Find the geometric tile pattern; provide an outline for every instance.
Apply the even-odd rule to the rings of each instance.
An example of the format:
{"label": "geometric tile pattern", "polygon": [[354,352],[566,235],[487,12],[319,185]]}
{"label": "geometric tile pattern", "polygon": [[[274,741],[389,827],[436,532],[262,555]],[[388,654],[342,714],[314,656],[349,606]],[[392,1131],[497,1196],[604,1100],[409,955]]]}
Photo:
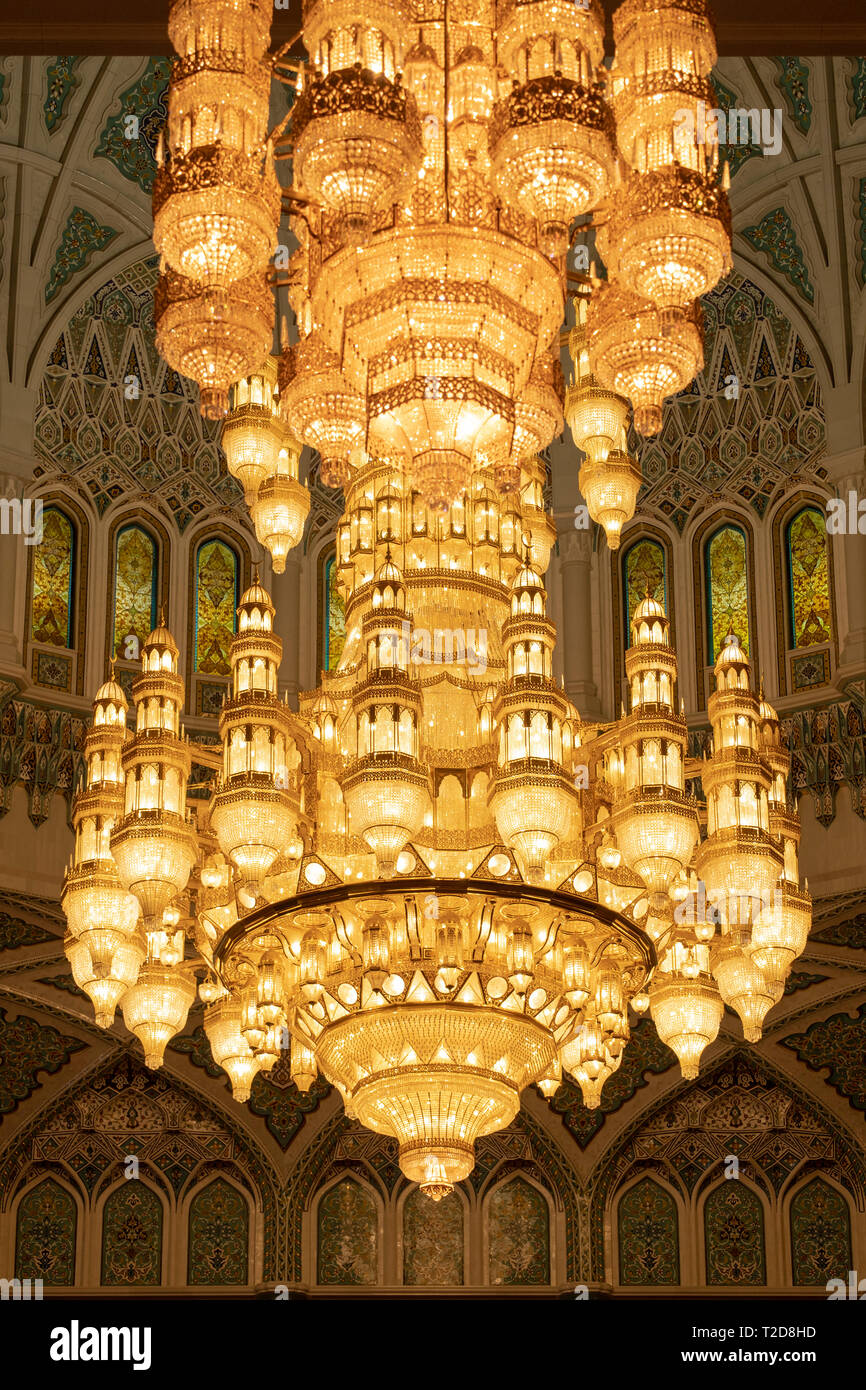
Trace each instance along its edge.
{"label": "geometric tile pattern", "polygon": [[680,1281],[678,1243],[678,1222],[676,1205],[671,1195],[653,1179],[647,1177],[640,1180],[620,1198],[617,1211],[620,1282],[625,1285],[677,1285]]}
{"label": "geometric tile pattern", "polygon": [[743,500],[762,518],[774,493],[796,473],[818,471],[826,430],[816,370],[797,332],[766,293],[734,271],[703,302],[705,333],[705,367],[685,390],[664,403],[662,431],[648,440],[632,433],[630,443],[637,453],[644,481],[637,507],[654,510],[670,519],[681,534],[695,508],[723,494]]}
{"label": "geometric tile pattern", "polygon": [[117,498],[144,494],[162,503],[182,533],[195,517],[209,510],[226,509],[248,530],[250,525],[241,488],[227,472],[218,444],[219,425],[201,418],[197,388],[165,364],[157,352],[153,324],[153,293],[157,272],[157,258],[151,257],[124,270],[102,285],[71,319],[55,345],[41,383],[35,423],[35,450],[41,462],[35,474],[73,477],[88,490],[100,516]]}

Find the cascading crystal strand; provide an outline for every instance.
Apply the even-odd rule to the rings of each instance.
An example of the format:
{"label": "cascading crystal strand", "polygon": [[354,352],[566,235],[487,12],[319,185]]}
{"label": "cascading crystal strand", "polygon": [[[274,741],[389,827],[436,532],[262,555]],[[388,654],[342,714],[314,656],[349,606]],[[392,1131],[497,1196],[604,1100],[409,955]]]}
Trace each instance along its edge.
{"label": "cascading crystal strand", "polygon": [[245,500],[251,511],[262,483],[276,473],[278,460],[285,433],[278,416],[276,400],[277,360],[271,355],[256,370],[234,383],[230,398],[230,409],[221,429],[221,441],[229,473],[239,481],[244,490]]}
{"label": "cascading crystal strand", "polygon": [[192,757],[180,730],[180,715],[183,707],[184,683],[177,670],[178,647],[162,619],[142,645],[142,671],[133,684],[136,718],[135,734],[122,751],[122,764],[125,780],[124,812],[112,828],[109,844],[122,882],[139,900],[144,925],[157,960],[166,938],[161,916],[173,898],[185,888],[196,854],[194,832],[186,817],[186,788]]}
{"label": "cascading crystal strand", "polygon": [[397,78],[410,34],[406,6],[386,0],[371,0],[361,12],[347,0],[316,0],[304,9],[304,40],[318,70],[305,84],[292,109],[293,161],[296,188],[338,218],[348,236],[363,243],[367,240],[375,214],[387,210],[410,189],[422,156],[421,124],[414,97],[401,86]]}
{"label": "cascading crystal strand", "polygon": [[635,428],[644,435],[653,435],[662,428],[662,402],[688,385],[703,366],[703,330],[700,306],[696,303],[687,310],[677,310],[664,318],[653,303],[611,282],[606,282],[592,294],[587,323],[590,371],[603,388],[627,398],[633,405]]}
{"label": "cascading crystal strand", "polygon": [[568,703],[553,679],[551,662],[556,630],[546,616],[546,597],[541,576],[526,565],[514,579],[511,591],[511,613],[502,630],[507,663],[506,678],[493,712],[499,731],[498,768],[489,799],[501,838],[517,852],[530,882],[543,880],[545,862],[558,843],[571,838],[576,809],[573,781],[564,772],[573,751]]}
{"label": "cascading crystal strand", "polygon": [[703,762],[701,777],[707,801],[707,837],[697,849],[696,866],[710,900],[718,905],[722,935],[713,947],[712,968],[724,1001],[739,1013],[747,1040],[758,1041],[764,1016],[773,1003],[770,988],[757,962],[750,955],[753,924],[772,903],[783,867],[783,850],[769,830],[769,794],[774,775],[761,746],[760,704],[751,687],[749,659],[735,634],[729,633],[715,664],[715,688],[708,699],[708,712],[713,732],[713,753]]}
{"label": "cascading crystal strand", "polygon": [[116,1007],[128,987],[134,983],[145,952],[144,939],[138,925],[139,907],[137,899],[122,886],[110,847],[110,833],[123,811],[124,797],[123,750],[130,736],[126,726],[127,701],[113,674],[98,690],[93,702],[93,724],[85,739],[86,787],[76,798],[72,819],[75,832],[74,857],[65,877],[60,900],[70,929],[66,949],[76,984],[91,997],[98,1025],[107,1029],[113,1022]]}
{"label": "cascading crystal strand", "polygon": [[228,411],[230,386],[254,370],[268,352],[273,332],[273,301],[264,275],[258,274],[232,283],[218,302],[205,292],[201,284],[167,270],[159,278],[154,296],[154,316],[157,346],[165,361],[181,374],[195,380],[200,388],[202,416],[213,419],[223,418]]}
{"label": "cascading crystal strand", "polygon": [[381,877],[392,876],[399,852],[421,827],[430,803],[429,777],[419,761],[419,726],[423,704],[409,677],[410,624],[407,614],[405,589],[399,568],[388,558],[375,576],[372,588],[372,609],[363,620],[363,641],[366,648],[368,675],[353,697],[357,731],[357,755],[344,778],[343,789],[352,829],[365,840],[375,854]]}
{"label": "cascading crystal strand", "polygon": [[221,849],[255,897],[262,879],[286,846],[296,837],[299,813],[296,766],[299,756],[291,738],[287,706],[277,695],[277,674],[282,653],[282,641],[273,631],[274,606],[269,595],[255,578],[242,596],[237,610],[238,631],[231,645],[232,692],[221,708],[219,726],[224,755],[222,772],[213,797],[210,820]]}
{"label": "cascading crystal strand", "polygon": [[168,97],[167,147],[162,139],[153,193],[154,245],[174,272],[203,285],[218,303],[231,282],[264,272],[274,248],[280,212],[280,190],[275,176],[271,144],[266,138],[271,72],[267,54],[271,13],[255,0],[175,0],[169,15],[169,35],[179,56],[174,64]]}
{"label": "cascading crystal strand", "polygon": [[313,331],[306,339],[284,349],[279,366],[280,412],[290,432],[320,454],[320,478],[327,487],[341,487],[349,477],[349,458],[364,442],[365,427],[364,404],[362,397],[352,390],[341,373],[337,354],[325,346],[318,332]]}
{"label": "cascading crystal strand", "polygon": [[604,16],[597,0],[575,6],[558,0],[511,0],[499,10],[498,59],[515,83],[512,92],[494,108],[490,137],[495,184],[503,199],[514,203],[539,222],[542,246],[549,256],[561,256],[567,249],[571,222],[594,208],[606,198],[615,168],[615,133],[613,119],[596,78],[604,50]]}
{"label": "cascading crystal strand", "polygon": [[698,838],[697,808],[693,798],[685,792],[685,756],[688,732],[684,716],[676,710],[677,657],[670,643],[670,623],[662,605],[648,596],[637,605],[631,623],[632,640],[625,657],[631,712],[620,724],[621,783],[615,806],[614,825],[617,844],[627,865],[639,873],[652,894],[665,895],[676,876],[688,866]]}
{"label": "cascading crystal strand", "polygon": [[610,84],[620,153],[632,169],[612,204],[610,218],[599,234],[599,244],[609,272],[635,293],[652,299],[661,310],[687,309],[696,298],[711,291],[731,266],[731,216],[726,189],[715,182],[716,144],[709,142],[699,114],[716,105],[709,76],[717,54],[707,5],[701,0],[626,0],[613,15],[617,57]]}
{"label": "cascading crystal strand", "polygon": [[566,417],[576,445],[586,455],[579,470],[578,483],[591,519],[603,527],[609,548],[616,551],[619,547],[622,528],[633,516],[642,478],[639,466],[628,454],[627,433],[629,401],[615,392],[601,386],[593,375],[590,363],[588,329],[589,295],[579,293],[574,300],[576,322],[569,336],[569,349],[575,369],[574,378],[566,393]]}

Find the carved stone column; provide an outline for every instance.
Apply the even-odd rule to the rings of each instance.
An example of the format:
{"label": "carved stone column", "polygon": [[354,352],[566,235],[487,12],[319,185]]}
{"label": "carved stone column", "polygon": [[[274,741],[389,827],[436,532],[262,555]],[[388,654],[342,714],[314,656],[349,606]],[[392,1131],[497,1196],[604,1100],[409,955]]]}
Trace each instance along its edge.
{"label": "carved stone column", "polygon": [[276,608],[275,629],[283,643],[283,652],[278,678],[278,690],[280,695],[287,695],[291,707],[297,710],[300,685],[300,596],[301,560],[297,548],[288,554],[284,574],[272,576],[272,597]]}

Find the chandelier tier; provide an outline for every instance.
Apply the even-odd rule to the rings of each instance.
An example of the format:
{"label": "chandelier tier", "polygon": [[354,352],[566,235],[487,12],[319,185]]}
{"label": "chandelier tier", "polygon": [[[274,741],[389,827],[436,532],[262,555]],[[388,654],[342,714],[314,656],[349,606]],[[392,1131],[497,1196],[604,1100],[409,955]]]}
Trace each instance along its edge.
{"label": "chandelier tier", "polygon": [[[786,800],[787,761],[774,709],[752,691],[748,658],[732,633],[719,654],[710,711],[715,748],[703,765],[689,759],[669,621],[662,605],[648,597],[634,609],[626,665],[630,710],[614,723],[586,725],[553,676],[555,639],[543,579],[553,534],[539,525],[539,470],[531,460],[508,492],[496,491],[494,466],[475,470],[466,493],[442,512],[430,507],[393,458],[362,455],[349,476],[337,539],[337,580],[345,600],[346,640],[340,662],[293,712],[275,693],[280,653],[272,601],[257,578],[242,597],[231,655],[232,683],[219,720],[220,752],[183,740],[178,729],[183,689],[171,636],[160,626],[144,645],[131,731],[122,692],[111,682],[98,691],[88,743],[88,783],[75,802],[76,851],[64,889],[68,954],[105,1027],[117,1003],[152,1067],[189,1015],[198,975],[207,1036],[240,1101],[288,1047],[292,1077],[305,1090],[321,1071],[362,1125],[396,1138],[403,1174],[437,1199],[471,1172],[476,1141],[510,1123],[526,1085],[552,1096],[568,1070],[593,1108],[622,1060],[634,1019],[647,1008],[689,1077],[717,1033],[725,1003],[737,1012],[753,1040],[807,937],[811,904],[797,874],[797,817]],[[210,801],[185,798],[192,752],[219,770]],[[706,825],[691,789],[701,781],[707,800]]]}

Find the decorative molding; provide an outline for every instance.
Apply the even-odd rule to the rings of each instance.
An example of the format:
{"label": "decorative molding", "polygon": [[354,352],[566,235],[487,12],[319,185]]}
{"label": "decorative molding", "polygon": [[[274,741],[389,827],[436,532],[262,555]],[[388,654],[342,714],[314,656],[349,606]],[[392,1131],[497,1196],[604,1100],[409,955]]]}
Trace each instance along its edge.
{"label": "decorative molding", "polygon": [[[158,138],[167,118],[166,96],[171,66],[170,58],[148,58],[144,72],[119,98],[119,110],[108,116],[93,155],[109,159],[125,178],[134,182],[146,193],[151,193],[156,173],[156,153]],[[130,115],[137,119],[137,136],[127,139],[127,119]]]}
{"label": "decorative molding", "polygon": [[46,95],[43,106],[43,117],[47,131],[51,135],[66,113],[66,105],[71,95],[80,84],[81,78],[76,70],[81,60],[80,56],[67,55],[53,58],[46,67]]}
{"label": "decorative molding", "polygon": [[67,1064],[74,1053],[86,1048],[88,1044],[79,1038],[62,1034],[58,1030],[24,1014],[10,1020],[6,1010],[0,1007],[0,1118],[15,1111],[21,1101],[26,1100],[43,1083],[39,1078],[39,1072],[55,1073]]}
{"label": "decorative molding", "polygon": [[804,1031],[779,1040],[780,1045],[790,1049],[813,1071],[829,1070],[825,1081],[837,1094],[845,1098],[854,1109],[866,1112],[866,1070],[863,1065],[864,1048],[866,1048],[866,1003],[863,1003],[853,1019],[849,1014],[839,1013],[813,1023]]}
{"label": "decorative molding", "polygon": [[759,223],[743,228],[740,233],[754,248],[765,255],[773,269],[783,276],[809,305],[814,305],[815,292],[790,215],[784,207],[777,207],[763,217]]}
{"label": "decorative molding", "polygon": [[67,219],[44,292],[45,303],[49,304],[71,277],[87,267],[94,254],[105,249],[119,233],[115,228],[100,224],[92,214],[79,206],[74,206]]}
{"label": "decorative molding", "polygon": [[803,134],[808,134],[811,126],[813,110],[809,94],[810,69],[800,57],[777,57],[775,61],[780,70],[776,82],[786,102],[789,114],[797,129]]}

